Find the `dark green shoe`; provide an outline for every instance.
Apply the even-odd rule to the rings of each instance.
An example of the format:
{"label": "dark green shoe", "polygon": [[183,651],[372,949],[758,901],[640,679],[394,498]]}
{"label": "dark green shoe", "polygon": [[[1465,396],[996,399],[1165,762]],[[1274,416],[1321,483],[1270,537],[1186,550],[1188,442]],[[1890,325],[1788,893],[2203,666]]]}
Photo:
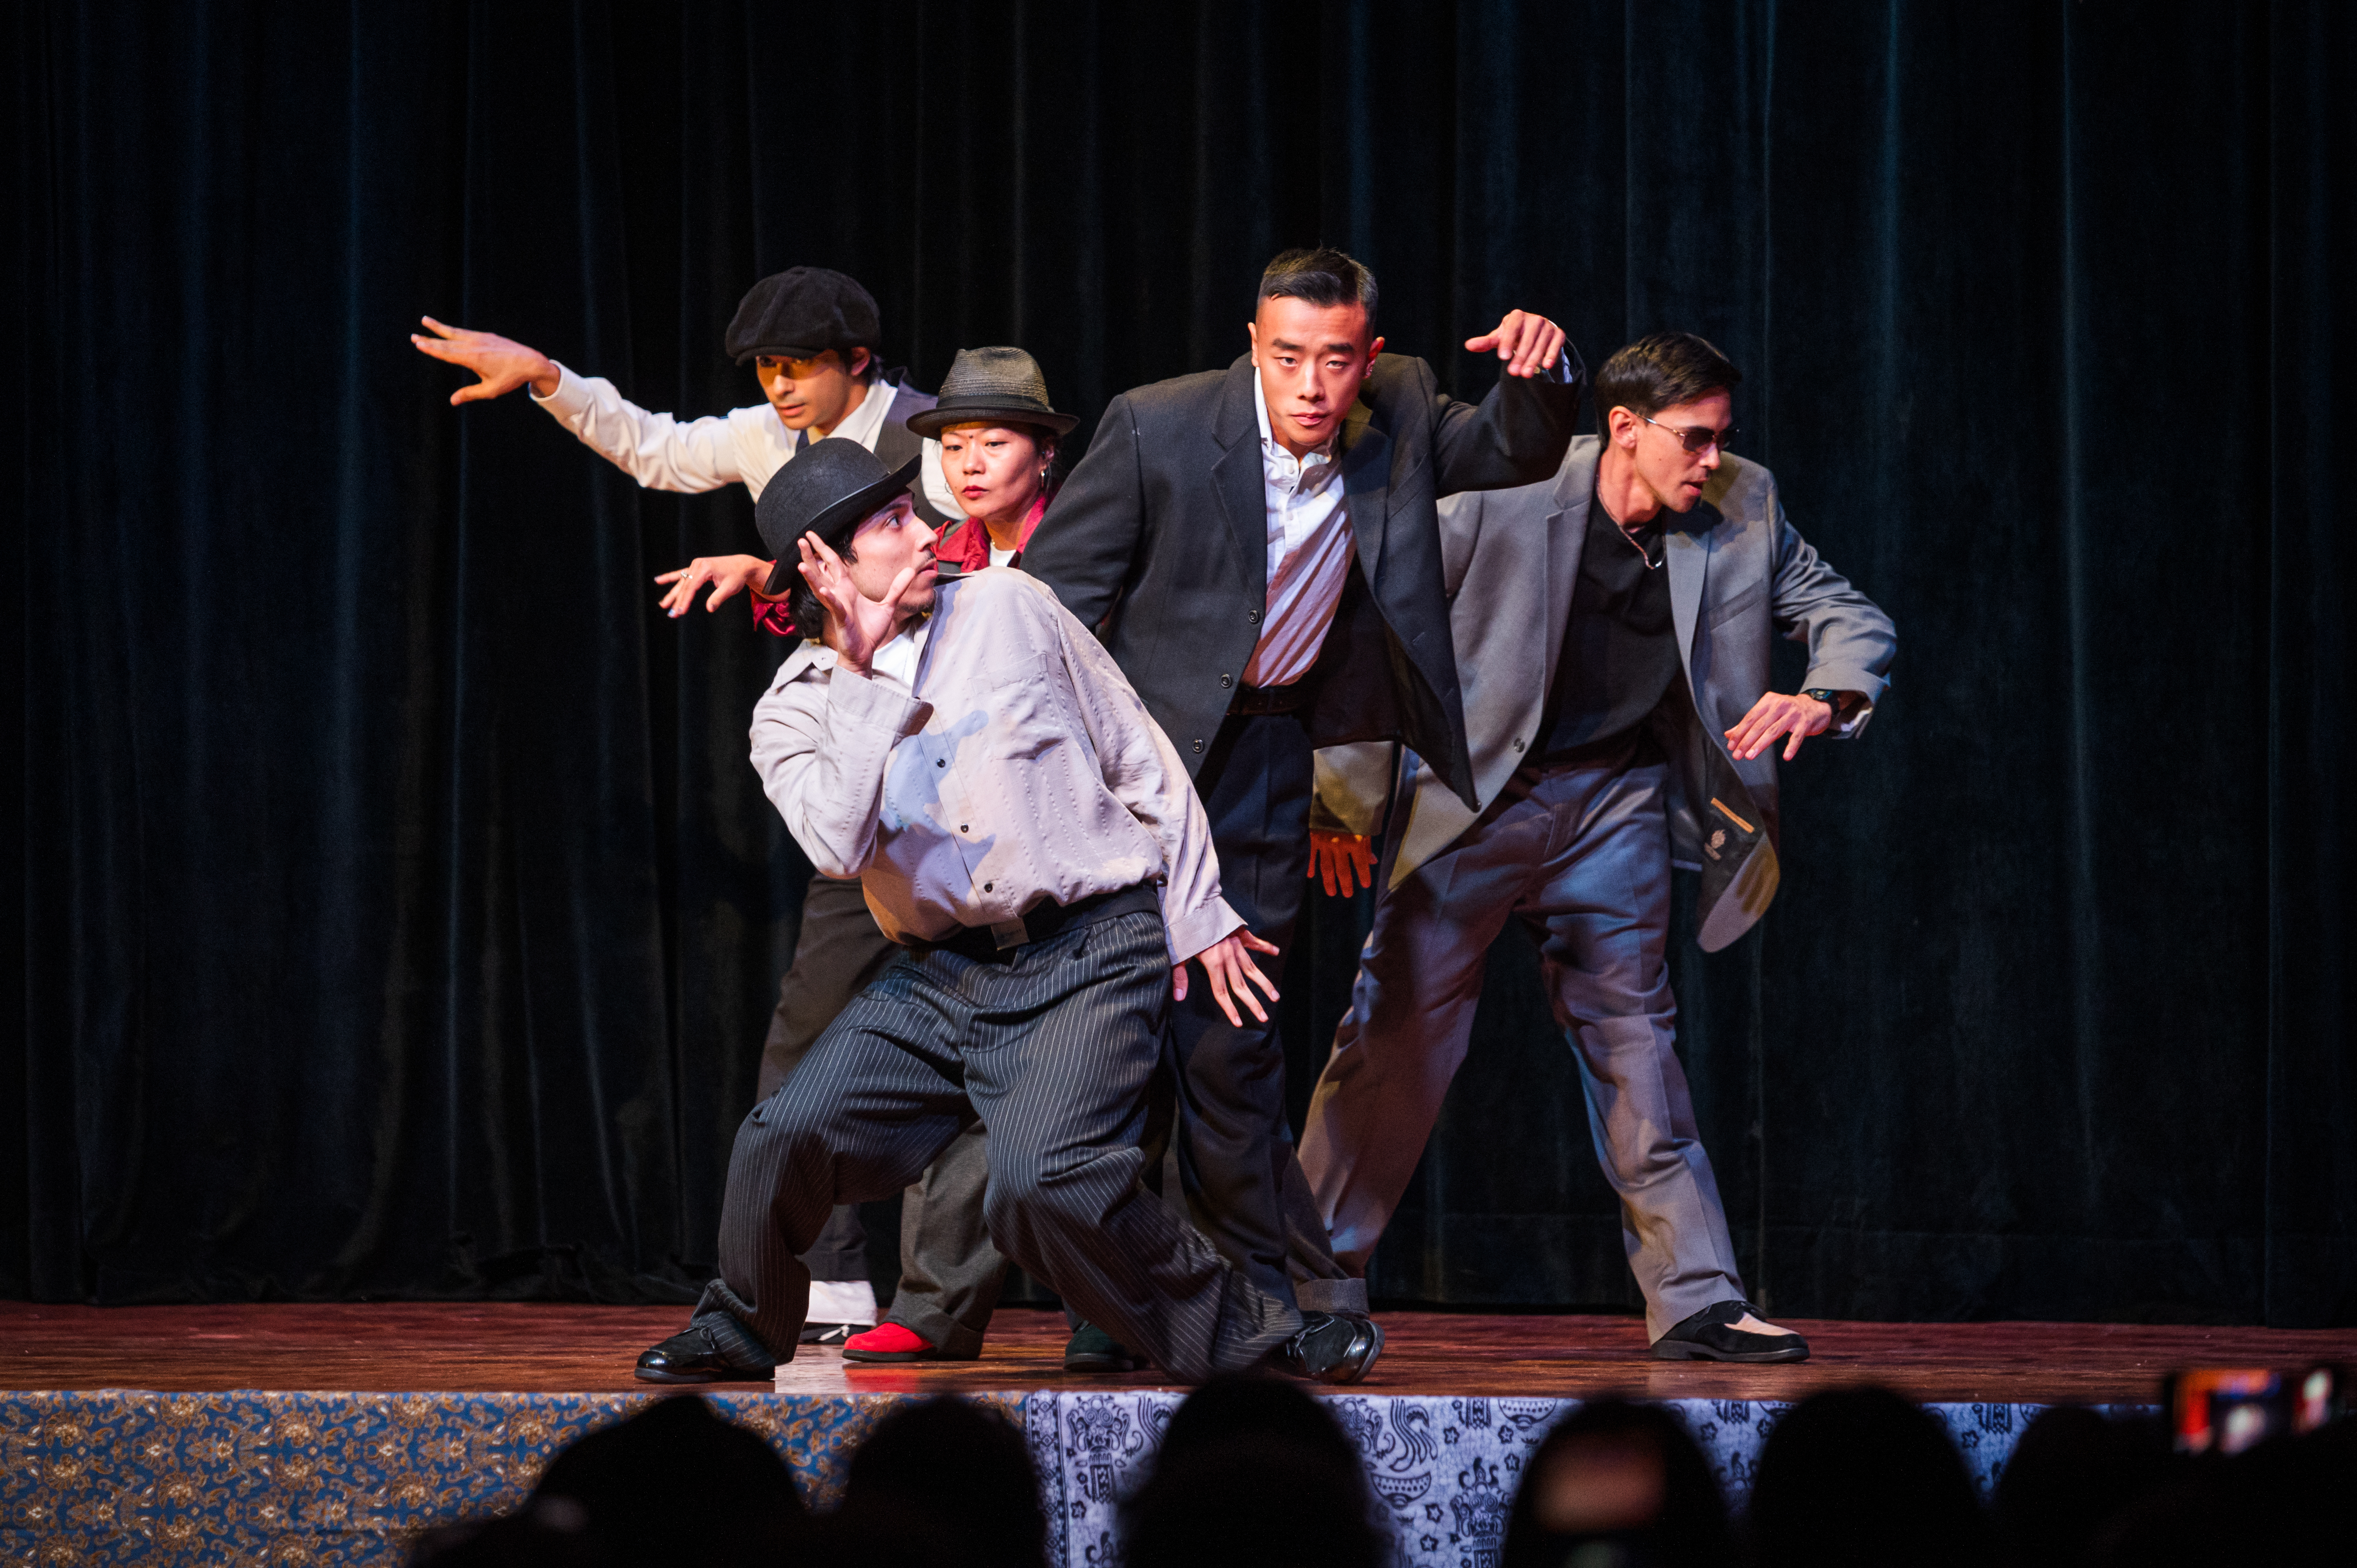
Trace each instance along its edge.
{"label": "dark green shoe", "polygon": [[1063,1359],[1064,1369],[1072,1372],[1103,1374],[1129,1372],[1138,1369],[1139,1362],[1127,1349],[1097,1326],[1083,1323],[1075,1331],[1068,1342]]}

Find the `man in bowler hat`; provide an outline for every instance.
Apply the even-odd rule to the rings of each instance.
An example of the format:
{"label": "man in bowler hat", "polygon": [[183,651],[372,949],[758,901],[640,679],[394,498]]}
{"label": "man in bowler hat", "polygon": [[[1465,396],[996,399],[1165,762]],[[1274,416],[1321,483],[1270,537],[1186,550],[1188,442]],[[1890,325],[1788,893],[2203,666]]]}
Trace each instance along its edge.
{"label": "man in bowler hat", "polygon": [[[1501,381],[1478,406],[1448,398],[1424,360],[1383,353],[1374,276],[1350,255],[1324,249],[1281,253],[1261,277],[1247,352],[1227,367],[1134,390],[1116,398],[1027,550],[1025,569],[1052,587],[1079,620],[1096,628],[1192,776],[1209,815],[1227,897],[1253,929],[1283,950],[1290,941],[1308,868],[1313,747],[1348,739],[1402,738],[1470,798],[1465,725],[1442,585],[1436,498],[1456,491],[1533,483],[1553,474],[1572,435],[1584,375],[1553,322],[1516,309],[1465,347],[1502,361]],[[1294,1156],[1285,1114],[1285,1060],[1272,1022],[1233,1022],[1199,998],[1173,1009],[1181,1093],[1176,1134],[1181,1176],[1198,1223],[1264,1292],[1353,1317],[1379,1347],[1362,1286],[1336,1263]]]}
{"label": "man in bowler hat", "polygon": [[[882,332],[874,298],[856,280],[831,269],[800,266],[759,279],[743,297],[725,334],[724,349],[738,365],[752,365],[765,402],[685,422],[633,405],[603,378],[584,377],[527,345],[490,333],[449,327],[428,316],[412,341],[423,353],[474,371],[480,380],[452,393],[454,406],[501,396],[522,387],[575,435],[647,488],[698,493],[741,482],[757,501],[775,475],[822,438],[854,440],[896,468],[916,458],[925,483],[910,496],[915,513],[935,524],[961,516],[940,471],[938,446],[909,430],[908,418],[934,407],[935,397],[886,374],[877,357]],[[767,1099],[841,1008],[889,957],[855,885],[815,876],[807,889],[796,946],[765,1041],[756,1098]],[[815,1276],[812,1337],[839,1340],[877,1320],[863,1232],[856,1209],[838,1211],[806,1259]],[[746,558],[700,558],[656,580],[670,585],[662,605],[675,618],[709,585],[711,608],[743,585],[728,568]],[[980,1149],[959,1147],[946,1156],[979,1181]],[[956,1262],[942,1260],[931,1273],[956,1273]]]}
{"label": "man in bowler hat", "polygon": [[890,471],[856,443],[826,440],[761,498],[756,518],[778,559],[770,593],[799,575],[794,620],[825,629],[789,656],[755,713],[751,754],[773,804],[822,872],[852,877],[899,953],[827,1028],[801,1069],[742,1123],[732,1155],[715,1279],[686,1330],[642,1354],[636,1376],[662,1383],[765,1379],[795,1352],[810,1276],[798,1259],[834,1204],[899,1189],[975,1120],[989,1129],[986,1222],[997,1246],[1175,1376],[1190,1380],[1273,1359],[1298,1373],[1344,1382],[1361,1376],[1372,1352],[1347,1325],[1305,1326],[1289,1300],[1260,1290],[1141,1185],[1143,1135],[1158,1070],[1166,1014],[1197,964],[1218,1009],[1266,1016],[1253,989],[1275,995],[1248,954],[1269,951],[1222,898],[1208,822],[1178,756],[1109,655],[1042,585],[1015,568],[939,581],[931,527],[912,514],[905,493],[915,462]]}

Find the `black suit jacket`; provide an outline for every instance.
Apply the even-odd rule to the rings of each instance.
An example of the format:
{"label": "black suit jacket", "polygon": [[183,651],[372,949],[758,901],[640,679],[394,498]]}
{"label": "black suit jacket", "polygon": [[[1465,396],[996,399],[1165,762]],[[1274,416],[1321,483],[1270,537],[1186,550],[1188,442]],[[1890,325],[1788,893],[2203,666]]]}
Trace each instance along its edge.
{"label": "black suit jacket", "polygon": [[[1082,623],[1100,628],[1114,656],[1192,772],[1200,768],[1258,639],[1266,599],[1266,514],[1252,365],[1246,356],[1227,368],[1133,389],[1109,405],[1090,447],[1028,542],[1022,569],[1048,584]],[[1552,477],[1570,440],[1586,377],[1575,353],[1568,382],[1507,377],[1478,406],[1448,399],[1422,359],[1382,354],[1342,426],[1340,462],[1358,566],[1319,656],[1308,722],[1313,745],[1395,737],[1443,768],[1453,789],[1470,802],[1473,784],[1442,573],[1436,499],[1453,492],[1533,484]]]}

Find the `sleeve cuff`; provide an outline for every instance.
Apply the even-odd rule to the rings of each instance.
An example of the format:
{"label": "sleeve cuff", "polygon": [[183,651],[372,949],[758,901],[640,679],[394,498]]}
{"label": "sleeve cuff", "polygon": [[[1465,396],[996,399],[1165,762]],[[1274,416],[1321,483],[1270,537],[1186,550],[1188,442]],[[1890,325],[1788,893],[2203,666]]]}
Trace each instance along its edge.
{"label": "sleeve cuff", "polygon": [[563,418],[586,409],[592,401],[582,380],[561,362],[552,360],[558,371],[558,386],[545,399],[527,385],[527,394],[534,403],[559,417]]}
{"label": "sleeve cuff", "polygon": [[[1201,908],[1175,918],[1165,909],[1166,929],[1173,967],[1190,959],[1245,925],[1222,897],[1216,897]],[[1168,888],[1162,890],[1167,900]]]}
{"label": "sleeve cuff", "polygon": [[830,710],[857,725],[883,730],[894,736],[906,736],[920,728],[931,717],[931,704],[901,693],[880,682],[846,671],[837,662],[827,683]]}

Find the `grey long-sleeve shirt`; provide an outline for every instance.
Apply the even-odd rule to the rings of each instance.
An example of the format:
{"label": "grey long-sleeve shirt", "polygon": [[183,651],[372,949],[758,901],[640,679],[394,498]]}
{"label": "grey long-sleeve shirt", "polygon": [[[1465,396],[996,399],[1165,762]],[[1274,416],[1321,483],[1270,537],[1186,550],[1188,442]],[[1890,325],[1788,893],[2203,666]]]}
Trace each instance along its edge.
{"label": "grey long-sleeve shirt", "polygon": [[877,668],[866,678],[838,670],[834,651],[808,641],[789,656],[754,712],[750,754],[770,800],[821,874],[857,877],[885,934],[899,941],[942,940],[959,927],[1003,927],[1045,896],[1062,903],[1157,879],[1172,961],[1190,958],[1243,924],[1222,897],[1208,822],[1182,762],[1111,657],[1041,583],[1011,567],[942,583],[911,684]]}

